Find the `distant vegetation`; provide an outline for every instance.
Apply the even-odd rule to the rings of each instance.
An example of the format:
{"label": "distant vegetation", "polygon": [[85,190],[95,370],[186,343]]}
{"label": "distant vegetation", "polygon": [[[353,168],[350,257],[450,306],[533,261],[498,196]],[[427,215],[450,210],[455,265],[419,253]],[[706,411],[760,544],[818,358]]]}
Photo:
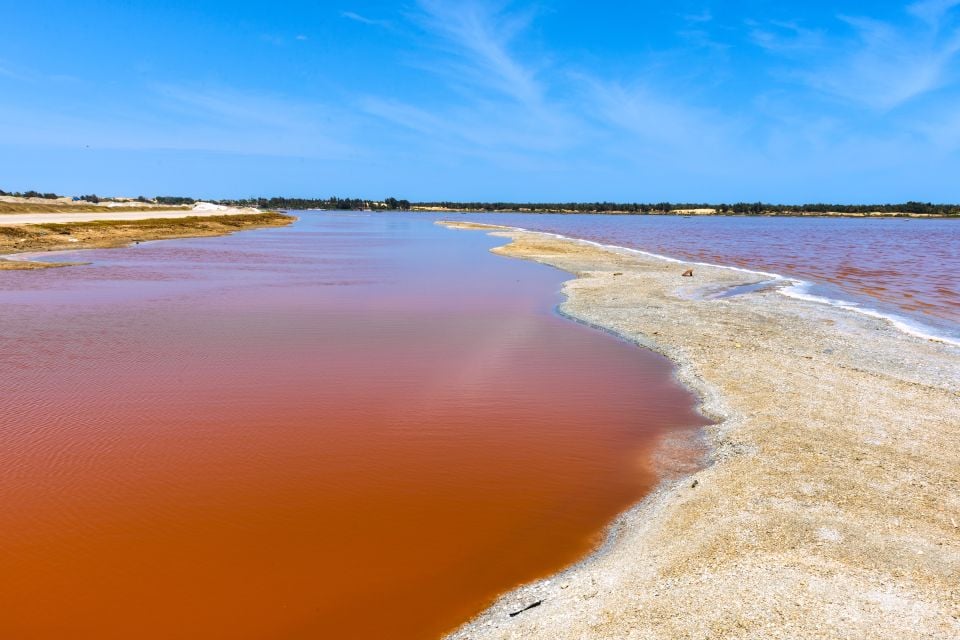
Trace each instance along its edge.
{"label": "distant vegetation", "polygon": [[159,204],[166,205],[182,206],[183,205],[192,205],[196,203],[195,199],[187,197],[171,196],[157,196],[154,201]]}
{"label": "distant vegetation", "polygon": [[[920,214],[946,216],[960,216],[960,204],[938,204],[913,201],[897,204],[869,204],[847,205],[821,203],[787,205],[758,202],[718,203],[673,203],[669,202],[647,203],[585,202],[550,203],[486,202],[465,202],[445,201],[417,202],[389,197],[381,201],[358,198],[343,198],[332,196],[328,198],[253,197],[244,199],[210,200],[222,205],[277,210],[325,209],[332,210],[381,210],[385,211],[435,209],[454,211],[498,212],[654,214],[702,210],[710,210],[723,215],[794,215],[839,214],[856,215],[876,213],[885,214]],[[199,201],[191,197],[179,196],[158,196],[151,200],[139,195],[135,200],[142,203],[154,203],[170,206],[188,206]],[[56,194],[33,191],[11,192],[0,190],[0,195],[54,199],[60,197]],[[115,200],[91,194],[73,199],[94,203]]]}
{"label": "distant vegetation", "polygon": [[500,212],[514,211],[548,213],[600,213],[661,214],[673,211],[713,210],[721,214],[750,215],[803,214],[832,213],[861,214],[877,212],[890,214],[899,213],[945,215],[960,215],[960,205],[913,202],[898,204],[848,205],[826,204],[781,205],[758,202],[726,204],[694,203],[624,203],[602,202],[585,203],[581,202],[562,203],[444,202],[417,202],[413,206],[419,208],[439,208],[452,210]]}
{"label": "distant vegetation", "polygon": [[291,198],[278,197],[266,198],[253,198],[237,200],[220,200],[219,204],[242,207],[255,207],[269,209],[303,210],[308,209],[355,210],[377,209],[382,210],[409,210],[412,206],[409,200],[401,200],[391,197],[381,201],[377,201],[355,198],[341,198],[333,196],[325,199]]}
{"label": "distant vegetation", "polygon": [[835,213],[855,215],[879,212],[886,214],[919,214],[960,216],[960,205],[913,202],[898,204],[848,205],[826,204],[781,205],[760,202],[727,204],[658,202],[651,203],[578,202],[562,203],[472,202],[437,201],[429,202],[412,202],[391,197],[380,201],[355,198],[340,198],[336,196],[324,199],[294,198],[276,197],[218,201],[222,205],[294,210],[313,209],[360,210],[387,210],[440,209],[454,211],[503,212],[659,214],[679,211],[712,210],[719,214],[734,215],[793,215]]}
{"label": "distant vegetation", "polygon": [[60,196],[54,193],[43,193],[31,190],[24,192],[7,192],[0,189],[0,196],[8,196],[28,198],[58,199]]}

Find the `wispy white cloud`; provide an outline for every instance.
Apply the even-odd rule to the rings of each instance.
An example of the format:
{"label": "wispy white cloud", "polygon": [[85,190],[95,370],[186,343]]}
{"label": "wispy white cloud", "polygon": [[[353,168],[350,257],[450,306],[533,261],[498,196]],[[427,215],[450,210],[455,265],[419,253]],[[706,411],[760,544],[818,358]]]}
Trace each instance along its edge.
{"label": "wispy white cloud", "polygon": [[532,14],[507,11],[503,5],[472,2],[455,6],[431,0],[422,0],[417,12],[407,16],[421,31],[416,43],[422,48],[411,64],[437,76],[446,85],[443,93],[427,105],[369,95],[357,103],[363,112],[394,127],[418,134],[418,141],[444,153],[497,159],[510,164],[521,162],[525,153],[544,157],[576,144],[586,133],[586,123],[575,116],[565,103],[547,98],[547,82],[536,72],[541,62],[531,62],[515,52],[516,41],[530,24]]}
{"label": "wispy white cloud", "polygon": [[[454,7],[434,0],[423,0],[413,20],[437,40],[429,49],[432,63],[425,68],[443,78],[451,89],[448,102],[416,104],[370,96],[358,102],[362,112],[419,135],[419,144],[437,145],[447,154],[490,156],[497,153],[515,163],[524,155],[545,161],[578,148],[595,158],[598,153],[612,154],[620,160],[647,161],[654,157],[669,163],[703,164],[737,145],[734,141],[740,130],[738,121],[718,110],[689,105],[675,86],[659,87],[651,80],[603,78],[588,70],[557,67],[549,63],[550,55],[530,46],[518,47],[517,42],[528,42],[533,13],[509,11],[504,5],[475,2]],[[696,23],[708,22],[710,15],[702,14],[693,17]]]}
{"label": "wispy white cloud", "polygon": [[521,103],[529,105],[539,104],[543,98],[543,89],[535,71],[531,66],[520,61],[510,48],[514,40],[529,24],[533,14],[526,12],[506,12],[501,7],[479,2],[471,2],[454,4],[435,0],[420,0],[421,13],[416,18],[427,30],[440,37],[446,49],[458,62],[447,62],[446,70],[461,81],[467,81],[508,96]]}
{"label": "wispy white cloud", "polygon": [[907,6],[908,12],[916,16],[935,27],[939,27],[941,21],[949,11],[960,4],[960,0],[923,0]]}
{"label": "wispy white cloud", "polygon": [[559,132],[564,123],[539,120],[537,116],[529,112],[511,112],[504,109],[502,104],[491,102],[452,107],[442,112],[399,101],[372,97],[367,97],[359,102],[360,108],[366,113],[420,135],[426,143],[442,148],[445,152],[463,154],[481,153],[486,155],[495,150],[512,153],[529,152],[552,152],[567,147],[570,141]]}
{"label": "wispy white cloud", "polygon": [[749,19],[746,23],[750,29],[750,37],[755,44],[770,52],[780,54],[809,54],[823,49],[825,45],[825,35],[822,31],[808,28],[795,21],[784,21],[772,20],[762,24]]}
{"label": "wispy white cloud", "polygon": [[374,26],[387,27],[391,24],[388,20],[376,19],[372,19],[352,11],[341,11],[340,16],[347,19],[367,25]]}
{"label": "wispy white cloud", "polygon": [[11,64],[4,60],[0,60],[0,76],[14,80],[25,82],[36,82],[43,76],[35,72],[27,70],[17,65]]}
{"label": "wispy white cloud", "polygon": [[928,37],[919,37],[887,23],[861,18],[846,18],[845,21],[857,30],[861,45],[859,49],[838,64],[808,74],[807,78],[812,86],[854,102],[882,110],[894,108],[924,94],[942,87],[947,80],[946,70],[960,49],[960,34],[954,33],[951,38],[941,41]]}
{"label": "wispy white cloud", "polygon": [[675,34],[684,41],[684,49],[688,50],[692,47],[711,50],[711,55],[725,56],[730,47],[717,38],[713,15],[711,11],[705,8],[699,12],[684,14],[679,16],[685,25]]}
{"label": "wispy white cloud", "polygon": [[424,135],[434,137],[441,135],[448,130],[447,122],[441,117],[427,109],[399,101],[372,97],[367,97],[359,101],[359,105],[365,112]]}
{"label": "wispy white cloud", "polygon": [[258,36],[259,40],[280,48],[286,47],[292,43],[296,43],[308,41],[309,37],[304,34],[298,34],[293,36],[268,33],[263,33]]}
{"label": "wispy white cloud", "polygon": [[768,51],[793,58],[795,65],[786,75],[800,80],[819,92],[852,104],[882,112],[896,108],[924,95],[942,88],[954,80],[949,72],[960,51],[960,29],[953,26],[950,20],[952,10],[960,4],[960,0],[926,0],[909,6],[907,10],[916,20],[893,22],[855,16],[837,16],[852,32],[852,38],[827,38],[823,32],[806,28],[792,22],[771,22],[764,25],[753,24],[751,34],[753,41]]}
{"label": "wispy white cloud", "polygon": [[698,12],[684,14],[680,17],[687,22],[694,23],[707,23],[713,21],[713,15],[709,8],[705,8]]}
{"label": "wispy white cloud", "polygon": [[3,60],[0,60],[0,76],[35,86],[52,85],[76,85],[82,83],[82,79],[74,75],[54,72],[45,72],[20,65],[16,65],[10,64]]}
{"label": "wispy white cloud", "polygon": [[593,80],[589,85],[598,116],[608,123],[623,131],[629,132],[650,142],[668,144],[672,149],[678,146],[685,146],[700,136],[705,128],[700,117],[690,113],[679,104],[656,97],[645,87],[626,88],[618,83],[602,83]]}
{"label": "wispy white cloud", "polygon": [[178,116],[176,121],[184,123],[190,135],[215,147],[240,145],[245,148],[260,147],[262,152],[283,155],[331,156],[356,154],[357,147],[349,142],[352,133],[358,125],[355,118],[345,110],[320,103],[241,91],[229,87],[197,88],[172,84],[159,84],[152,87],[155,94],[161,101],[158,106]]}
{"label": "wispy white cloud", "polygon": [[173,84],[155,84],[152,88],[156,95],[164,100],[165,107],[187,115],[207,119],[211,119],[221,124],[260,125],[279,127],[287,127],[294,123],[299,123],[316,119],[323,115],[323,109],[318,105],[310,105],[257,94],[246,93],[227,88],[211,89],[207,88],[199,89]]}
{"label": "wispy white cloud", "polygon": [[278,47],[282,47],[286,45],[287,42],[285,37],[283,36],[272,34],[259,34],[259,40]]}
{"label": "wispy white cloud", "polygon": [[643,83],[626,84],[592,78],[584,78],[583,102],[594,117],[604,125],[604,130],[613,131],[613,146],[634,150],[641,150],[645,158],[657,157],[660,161],[696,163],[707,160],[711,161],[735,147],[739,129],[736,120],[720,111],[685,103],[676,95]]}
{"label": "wispy white cloud", "polygon": [[84,108],[85,100],[80,98],[71,103],[51,103],[31,109],[0,105],[0,138],[8,143],[122,149],[190,150],[225,153],[296,157],[327,158],[361,157],[366,151],[353,142],[358,125],[356,117],[348,111],[306,101],[225,87],[196,87],[172,84],[155,84],[142,89],[124,87],[121,93],[109,87],[98,87],[99,98],[107,97],[108,106],[98,102],[98,108]]}

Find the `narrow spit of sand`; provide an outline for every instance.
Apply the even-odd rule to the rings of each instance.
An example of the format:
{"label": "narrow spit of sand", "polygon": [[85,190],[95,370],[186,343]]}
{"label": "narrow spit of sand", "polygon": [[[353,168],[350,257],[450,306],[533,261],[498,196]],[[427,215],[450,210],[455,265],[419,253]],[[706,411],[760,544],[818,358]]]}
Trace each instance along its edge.
{"label": "narrow spit of sand", "polygon": [[[248,215],[260,213],[257,209],[247,208],[236,208],[202,202],[189,207],[144,206],[131,211],[115,207],[88,205],[58,205],[54,210],[46,211],[41,209],[42,205],[27,203],[18,203],[20,211],[16,213],[1,213],[0,224],[4,226],[31,224],[62,224],[101,221],[141,221],[151,219],[177,219],[195,217],[210,217],[230,215]],[[89,211],[99,207],[100,211]],[[35,206],[36,212],[30,209]]]}
{"label": "narrow spit of sand", "polygon": [[295,221],[295,217],[274,212],[263,212],[253,209],[239,209],[210,205],[199,205],[187,211],[159,210],[129,212],[104,210],[96,213],[41,213],[0,215],[0,270],[19,270],[71,266],[79,263],[38,261],[44,252],[98,248],[111,248],[152,240],[221,235],[247,229],[286,225]]}
{"label": "narrow spit of sand", "polygon": [[[712,450],[710,465],[693,476],[668,483],[611,525],[607,543],[589,558],[559,574],[505,594],[489,610],[451,635],[451,640],[525,639],[824,638],[960,638],[960,348],[903,334],[884,321],[764,290],[723,299],[704,299],[703,294],[764,279],[736,270],[685,264],[543,234],[469,223],[440,223],[453,228],[486,230],[513,242],[492,250],[497,254],[538,261],[576,274],[564,287],[563,312],[665,354],[679,364],[678,377],[701,395],[704,412],[718,421],[706,431]],[[687,268],[694,268],[694,278],[680,277]],[[511,615],[538,601],[540,606]]]}

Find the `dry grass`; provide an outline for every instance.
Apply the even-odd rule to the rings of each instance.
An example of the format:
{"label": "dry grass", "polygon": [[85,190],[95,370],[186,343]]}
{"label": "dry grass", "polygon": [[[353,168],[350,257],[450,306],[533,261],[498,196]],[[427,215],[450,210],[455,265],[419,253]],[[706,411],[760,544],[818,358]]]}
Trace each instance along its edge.
{"label": "dry grass", "polygon": [[190,211],[191,206],[126,205],[110,207],[87,203],[68,204],[56,203],[10,202],[0,201],[0,214],[41,213],[90,213],[164,211]]}
{"label": "dry grass", "polygon": [[[244,229],[288,225],[296,218],[275,212],[264,213],[215,216],[194,216],[183,218],[162,218],[130,221],[114,220],[83,222],[0,226],[0,254],[116,247],[142,241],[188,237],[221,235]],[[64,266],[60,264],[18,261],[1,261],[0,269],[28,269],[49,266]]]}

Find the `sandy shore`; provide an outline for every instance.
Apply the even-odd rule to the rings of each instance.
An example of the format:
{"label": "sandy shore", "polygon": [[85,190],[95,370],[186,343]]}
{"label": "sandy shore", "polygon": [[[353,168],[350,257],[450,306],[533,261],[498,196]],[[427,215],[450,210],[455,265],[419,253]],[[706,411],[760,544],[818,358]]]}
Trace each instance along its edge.
{"label": "sandy shore", "polygon": [[25,211],[14,213],[3,213],[0,217],[0,225],[48,224],[52,223],[65,224],[108,220],[121,221],[136,221],[152,219],[176,219],[192,217],[210,217],[228,215],[247,215],[259,213],[256,209],[232,208],[203,202],[190,207],[142,207],[135,210],[124,210],[118,207],[112,207],[92,205],[58,206],[36,211],[31,209],[40,209],[41,205],[32,205],[28,203],[20,206]]}
{"label": "sandy shore", "polygon": [[[113,212],[109,214],[69,214],[69,220],[63,220],[64,214],[35,214],[42,219],[38,222],[7,223],[7,219],[15,216],[0,216],[0,271],[70,266],[75,263],[36,261],[41,252],[116,247],[152,240],[222,235],[242,230],[291,224],[296,218],[284,214],[244,209],[211,209],[201,208],[186,212],[165,212],[159,216],[154,212]],[[87,215],[95,215],[94,219],[87,219]]]}
{"label": "sandy shore", "polygon": [[[907,335],[882,320],[764,290],[726,298],[709,298],[719,290],[764,279],[741,271],[690,265],[531,232],[502,230],[495,233],[513,241],[493,252],[552,265],[577,276],[565,284],[562,312],[666,354],[679,364],[679,378],[701,395],[704,411],[718,422],[706,432],[712,448],[710,466],[690,477],[669,483],[613,524],[605,547],[561,574],[506,594],[484,614],[450,636],[454,640],[508,639],[825,638],[960,638],[960,349]],[[485,225],[450,223],[448,227],[492,230]],[[513,617],[508,615],[540,600],[543,604]],[[680,276],[689,266],[695,270],[692,279]]]}

